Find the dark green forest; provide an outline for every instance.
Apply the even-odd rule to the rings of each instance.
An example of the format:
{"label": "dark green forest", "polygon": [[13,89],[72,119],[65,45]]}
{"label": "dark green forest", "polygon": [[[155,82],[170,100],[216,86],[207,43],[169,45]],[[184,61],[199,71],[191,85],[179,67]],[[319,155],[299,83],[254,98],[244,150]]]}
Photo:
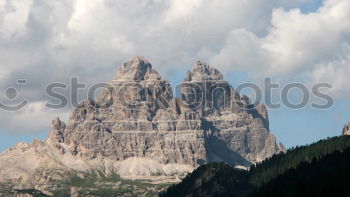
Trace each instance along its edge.
{"label": "dark green forest", "polygon": [[158,194],[162,197],[181,196],[203,197],[208,196],[257,197],[271,197],[276,196],[280,197],[311,196],[320,196],[341,197],[350,196],[350,170],[349,166],[350,162],[350,136],[341,136],[323,140],[307,146],[296,147],[288,150],[287,152],[276,155],[254,166],[248,171],[236,169],[223,163],[214,163],[205,165],[200,167],[192,173],[186,176],[181,183],[171,186],[165,192]]}

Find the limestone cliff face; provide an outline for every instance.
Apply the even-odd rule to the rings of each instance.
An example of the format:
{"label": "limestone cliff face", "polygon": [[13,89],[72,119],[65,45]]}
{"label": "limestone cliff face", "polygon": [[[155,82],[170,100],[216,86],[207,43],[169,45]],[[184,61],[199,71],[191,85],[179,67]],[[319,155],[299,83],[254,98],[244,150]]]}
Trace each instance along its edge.
{"label": "limestone cliff face", "polygon": [[181,99],[174,98],[170,85],[154,70],[149,62],[141,57],[137,57],[122,65],[110,86],[106,87],[96,101],[90,100],[82,102],[74,111],[66,126],[62,122],[54,121],[54,130],[49,139],[54,142],[64,143],[72,154],[91,158],[95,158],[99,155],[113,159],[118,161],[133,157],[144,157],[153,159],[163,164],[187,164],[195,167],[206,162],[222,161],[235,165],[247,166],[272,155],[280,150],[273,135],[269,133],[267,112],[265,106],[260,104],[254,109],[246,99],[242,99],[223,78],[219,71],[204,63],[197,62],[193,69],[187,75],[181,89],[182,95]]}
{"label": "limestone cliff face", "polygon": [[[277,145],[275,137],[269,132],[269,123],[266,109],[263,104],[252,105],[246,96],[240,96],[215,68],[201,62],[197,62],[192,70],[188,72],[181,87],[181,98],[175,98],[170,84],[159,75],[148,61],[142,57],[136,57],[122,65],[113,80],[106,85],[95,100],[89,99],[80,103],[74,110],[66,124],[57,118],[52,121],[52,130],[48,139],[44,142],[16,147],[0,155],[0,160],[3,166],[0,173],[9,166],[14,154],[22,158],[26,151],[35,157],[29,160],[37,165],[21,174],[33,173],[39,168],[44,169],[48,167],[42,163],[43,155],[52,168],[82,170],[103,168],[107,170],[115,170],[120,174],[127,176],[140,175],[171,174],[189,171],[204,163],[221,161],[238,166],[247,166],[271,156],[284,149]],[[21,168],[21,164],[16,164],[11,168]],[[10,177],[17,177],[14,173]]]}

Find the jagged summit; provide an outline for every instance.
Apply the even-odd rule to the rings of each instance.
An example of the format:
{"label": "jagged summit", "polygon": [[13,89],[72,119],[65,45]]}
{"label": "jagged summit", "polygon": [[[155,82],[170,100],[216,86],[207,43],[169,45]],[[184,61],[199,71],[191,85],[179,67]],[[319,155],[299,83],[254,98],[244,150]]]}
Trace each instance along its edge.
{"label": "jagged summit", "polygon": [[221,73],[216,69],[212,67],[207,64],[200,61],[197,61],[192,70],[187,72],[186,76],[185,81],[214,81],[223,80],[223,77]]}
{"label": "jagged summit", "polygon": [[137,56],[127,61],[121,65],[114,79],[116,81],[132,81],[153,80],[160,80],[161,76],[153,69],[151,64],[148,61],[148,60],[141,56]]}

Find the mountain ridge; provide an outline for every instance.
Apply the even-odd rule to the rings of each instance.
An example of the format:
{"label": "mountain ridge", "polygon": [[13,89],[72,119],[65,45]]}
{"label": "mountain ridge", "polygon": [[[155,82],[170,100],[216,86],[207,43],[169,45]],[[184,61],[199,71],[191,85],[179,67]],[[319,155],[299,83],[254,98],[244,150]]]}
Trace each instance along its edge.
{"label": "mountain ridge", "polygon": [[106,175],[116,173],[126,178],[173,176],[177,179],[203,164],[213,162],[224,162],[234,166],[247,168],[251,165],[284,150],[282,146],[276,145],[276,138],[269,131],[269,123],[266,107],[262,104],[258,104],[256,108],[252,108],[248,98],[238,94],[228,82],[224,81],[220,72],[207,64],[198,61],[194,67],[186,76],[181,88],[181,98],[174,97],[170,84],[155,71],[150,63],[143,57],[135,57],[120,66],[116,75],[95,100],[89,99],[79,103],[66,123],[57,118],[52,121],[51,131],[47,140],[43,141],[34,140],[32,144],[21,143],[6,151],[0,155],[0,175],[15,183],[18,188],[34,188],[43,191],[49,190],[43,183],[49,179],[62,180],[68,179],[66,175],[72,172],[102,171]]}

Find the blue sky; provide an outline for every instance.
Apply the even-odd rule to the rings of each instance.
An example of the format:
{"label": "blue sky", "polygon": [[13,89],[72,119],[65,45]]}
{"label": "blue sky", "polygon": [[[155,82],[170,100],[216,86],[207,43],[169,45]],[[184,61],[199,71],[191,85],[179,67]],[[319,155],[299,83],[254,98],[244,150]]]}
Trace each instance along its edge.
{"label": "blue sky", "polygon": [[300,9],[305,13],[314,12],[322,5],[323,1],[324,0],[316,0],[312,1],[306,1],[306,3],[304,3],[304,4],[300,6]]}
{"label": "blue sky", "polygon": [[[79,76],[79,81],[91,84],[95,82],[105,82],[111,79],[122,62],[137,55],[145,56],[162,76],[174,84],[183,81],[185,72],[198,60],[204,61],[219,69],[233,86],[243,82],[253,82],[260,85],[266,75],[282,85],[292,82],[301,82],[308,86],[321,82],[331,83],[334,87],[327,92],[336,100],[334,106],[326,110],[318,110],[307,107],[300,110],[293,110],[285,108],[269,110],[271,132],[276,135],[278,140],[288,147],[310,143],[326,137],[340,135],[342,128],[350,119],[349,113],[350,81],[348,74],[350,70],[350,3],[346,0],[295,0],[248,1],[230,0],[213,1],[207,0],[122,0],[118,1],[106,0],[98,0],[87,3],[83,0],[68,1],[54,0],[41,1],[37,0],[5,0],[0,5],[0,38],[0,90],[4,92],[10,87],[17,87],[20,94],[16,102],[26,99],[30,100],[30,104],[24,109],[16,113],[0,112],[0,152],[20,141],[29,142],[34,138],[46,139],[51,121],[56,115],[66,120],[72,109],[50,110],[45,108],[48,98],[43,91],[48,83],[56,81],[68,84],[72,76]],[[18,79],[27,79],[28,83],[25,87],[16,84]],[[0,101],[6,104],[5,94],[0,94]]]}

